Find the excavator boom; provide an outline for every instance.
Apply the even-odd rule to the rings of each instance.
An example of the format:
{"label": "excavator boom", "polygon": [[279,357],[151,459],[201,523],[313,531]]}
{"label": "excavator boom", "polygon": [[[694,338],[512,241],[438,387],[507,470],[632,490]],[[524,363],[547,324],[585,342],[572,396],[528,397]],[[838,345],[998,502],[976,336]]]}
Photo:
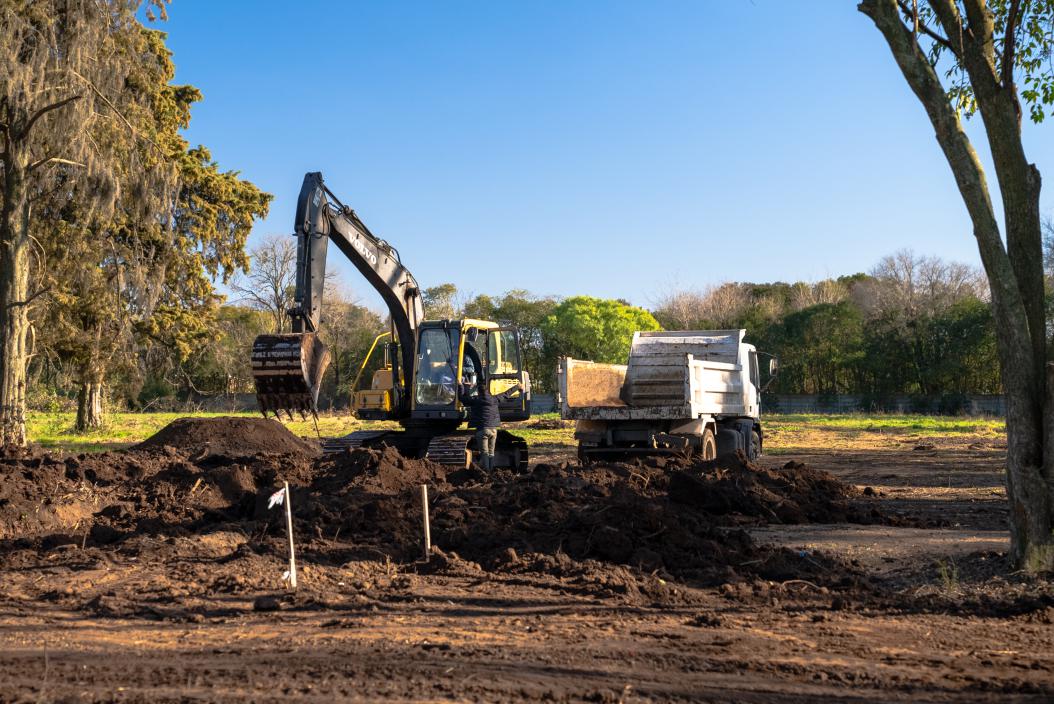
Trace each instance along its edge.
{"label": "excavator boom", "polygon": [[305,174],[296,209],[295,235],[298,241],[294,306],[288,312],[292,325],[292,334],[260,335],[254,343],[251,359],[259,406],[263,414],[285,412],[317,413],[317,400],[322,377],[329,362],[329,352],[317,337],[321,316],[328,242],[332,241],[379,293],[387,305],[399,353],[400,373],[393,373],[396,412],[408,412],[410,400],[408,391],[414,363],[414,342],[417,329],[423,319],[423,306],[419,288],[411,273],[403,266],[395,248],[373,235],[352,209],[342,204],[325,185],[320,172]]}

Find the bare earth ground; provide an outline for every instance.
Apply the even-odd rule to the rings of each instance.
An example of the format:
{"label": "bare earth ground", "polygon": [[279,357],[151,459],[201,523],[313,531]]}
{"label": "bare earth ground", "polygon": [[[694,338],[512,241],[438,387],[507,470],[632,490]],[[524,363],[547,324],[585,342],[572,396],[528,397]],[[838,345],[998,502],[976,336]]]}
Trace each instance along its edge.
{"label": "bare earth ground", "polygon": [[[299,593],[282,597],[279,611],[254,611],[257,596],[282,594],[278,556],[245,554],[250,537],[237,530],[170,536],[114,546],[68,543],[28,551],[7,540],[0,592],[0,701],[468,701],[944,702],[949,701],[1048,702],[1054,700],[1054,590],[1049,580],[1006,574],[1005,497],[1002,487],[1003,440],[986,437],[919,437],[887,432],[860,433],[818,430],[771,438],[763,467],[798,459],[861,488],[890,519],[880,524],[810,524],[751,527],[757,540],[789,547],[817,568],[809,578],[772,581],[747,577],[710,585],[672,578],[662,570],[638,578],[662,585],[662,597],[641,596],[599,576],[587,579],[554,573],[487,570],[441,554],[443,569],[356,552],[346,536],[318,536],[336,549],[347,546],[349,559],[336,566],[304,552]],[[819,585],[832,557],[868,578],[867,589]],[[538,460],[570,459],[570,447],[536,447]]]}

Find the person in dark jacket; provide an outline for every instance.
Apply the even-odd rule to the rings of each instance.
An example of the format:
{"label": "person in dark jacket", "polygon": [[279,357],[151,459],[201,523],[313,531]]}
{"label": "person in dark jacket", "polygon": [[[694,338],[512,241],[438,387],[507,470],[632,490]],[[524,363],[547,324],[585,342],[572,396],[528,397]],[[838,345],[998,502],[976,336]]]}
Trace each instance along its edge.
{"label": "person in dark jacket", "polygon": [[488,379],[485,374],[477,377],[477,395],[471,395],[471,385],[463,383],[460,387],[460,398],[463,405],[469,409],[469,427],[476,430],[475,436],[483,467],[488,472],[492,470],[497,436],[501,423],[499,407],[499,402],[513,399],[521,391],[519,383],[499,395],[490,392]]}

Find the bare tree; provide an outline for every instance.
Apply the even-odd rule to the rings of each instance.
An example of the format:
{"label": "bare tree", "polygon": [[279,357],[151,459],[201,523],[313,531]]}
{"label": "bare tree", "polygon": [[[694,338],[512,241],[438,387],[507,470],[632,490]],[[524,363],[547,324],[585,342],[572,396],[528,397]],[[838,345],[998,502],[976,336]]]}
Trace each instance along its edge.
{"label": "bare tree", "polygon": [[792,290],[792,296],[791,305],[794,310],[799,310],[821,304],[836,304],[848,298],[849,294],[848,287],[841,283],[830,279],[825,279],[814,284],[802,283],[795,284]]}
{"label": "bare tree", "polygon": [[667,327],[679,329],[698,329],[710,327],[729,327],[738,325],[754,301],[748,286],[741,283],[727,282],[718,285],[710,286],[702,290],[690,289],[670,292],[658,301],[655,311],[658,319]]}
{"label": "bare tree", "polygon": [[287,331],[288,319],[286,313],[292,306],[295,291],[297,246],[294,237],[279,235],[270,235],[250,251],[250,267],[248,275],[241,277],[232,284],[232,289],[251,307],[267,312],[271,317],[273,334],[281,334]]}
{"label": "bare tree", "polygon": [[872,313],[889,314],[894,313],[899,317],[913,320],[938,314],[966,298],[987,299],[988,292],[983,273],[968,265],[956,262],[947,262],[937,257],[925,257],[905,249],[881,259],[870,271],[872,279],[861,284],[859,301],[864,309]]}
{"label": "bare tree", "polygon": [[[1041,229],[1039,207],[1041,179],[1037,167],[1026,158],[1021,131],[1023,100],[1035,122],[1044,119],[1046,107],[1054,100],[1054,81],[1047,58],[1054,47],[1049,29],[1054,19],[1054,3],[1047,1],[1011,0],[990,4],[983,0],[863,0],[857,8],[871,19],[884,38],[904,78],[923,107],[950,168],[971,221],[990,289],[1003,385],[1006,393],[1008,444],[1006,483],[1010,510],[1011,562],[1026,571],[1054,570],[1054,365],[1048,367]],[[960,119],[979,111],[998,180],[1004,222],[1001,229],[983,166]],[[1018,81],[1024,81],[1025,91],[1019,91]],[[949,83],[943,84],[938,69]]]}
{"label": "bare tree", "polygon": [[696,329],[700,326],[702,319],[702,313],[705,303],[705,295],[696,289],[673,290],[662,296],[656,303],[654,312],[656,317],[666,329],[679,330],[687,330]]}

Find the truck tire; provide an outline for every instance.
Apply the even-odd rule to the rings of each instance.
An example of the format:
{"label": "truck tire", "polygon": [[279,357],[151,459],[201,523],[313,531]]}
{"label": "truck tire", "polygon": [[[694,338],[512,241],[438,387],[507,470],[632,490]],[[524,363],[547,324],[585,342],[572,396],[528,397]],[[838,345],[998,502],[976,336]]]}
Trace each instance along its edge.
{"label": "truck tire", "polygon": [[700,451],[703,460],[712,460],[717,458],[717,442],[712,428],[707,427],[704,431],[700,445]]}
{"label": "truck tire", "polygon": [[756,431],[752,431],[750,438],[750,446],[748,450],[748,456],[751,461],[758,459],[761,455],[761,439],[759,433]]}

